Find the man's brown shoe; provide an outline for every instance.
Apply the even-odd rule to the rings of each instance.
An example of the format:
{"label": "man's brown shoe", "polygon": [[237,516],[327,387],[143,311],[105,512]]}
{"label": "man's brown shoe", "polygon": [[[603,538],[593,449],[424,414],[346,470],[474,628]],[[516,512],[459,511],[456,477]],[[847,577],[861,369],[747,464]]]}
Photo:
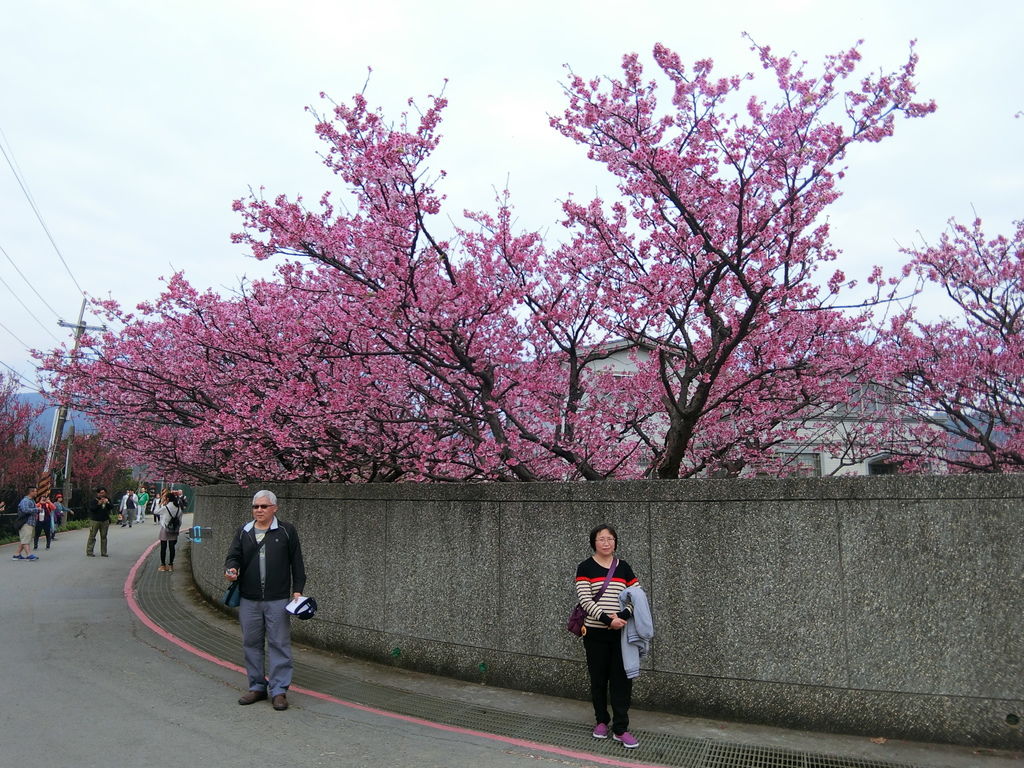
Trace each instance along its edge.
{"label": "man's brown shoe", "polygon": [[265,700],[267,699],[267,695],[266,691],[256,690],[250,690],[238,699],[238,704],[243,705],[249,705],[259,701]]}
{"label": "man's brown shoe", "polygon": [[273,708],[278,711],[285,711],[288,707],[288,702],[285,694],[279,694],[273,697],[272,704]]}

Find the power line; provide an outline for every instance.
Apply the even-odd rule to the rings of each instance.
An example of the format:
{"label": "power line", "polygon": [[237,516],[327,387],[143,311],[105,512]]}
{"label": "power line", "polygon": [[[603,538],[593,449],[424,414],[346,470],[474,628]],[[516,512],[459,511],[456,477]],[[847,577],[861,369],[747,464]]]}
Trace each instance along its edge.
{"label": "power line", "polygon": [[6,368],[29,389],[40,394],[43,394],[38,387],[27,379],[19,372],[4,362],[0,361],[0,365]]}
{"label": "power line", "polygon": [[23,341],[12,331],[5,325],[0,321],[0,328],[6,331],[20,344],[28,351],[31,347]]}
{"label": "power line", "polygon": [[[0,281],[11,292],[14,297],[24,308],[27,313],[51,336],[57,344],[62,343],[35,315],[29,308],[21,298],[1,276]],[[24,346],[28,349],[28,344]]]}
{"label": "power line", "polygon": [[86,295],[71,271],[69,266],[44,220],[13,159],[13,148],[10,149],[10,155],[4,144],[10,145],[1,127],[0,130],[0,151],[4,156],[22,191],[65,269],[81,295]]}
{"label": "power line", "polygon": [[[0,360],[0,365],[2,365],[14,374],[25,386],[34,391],[39,392],[40,390],[21,373],[6,363]],[[12,337],[23,347],[27,350],[31,348],[12,331],[4,324],[0,321],[0,327]]]}
{"label": "power line", "polygon": [[60,320],[60,315],[46,300],[38,291],[15,263],[3,246],[0,246],[0,250],[28,286],[48,309]]}

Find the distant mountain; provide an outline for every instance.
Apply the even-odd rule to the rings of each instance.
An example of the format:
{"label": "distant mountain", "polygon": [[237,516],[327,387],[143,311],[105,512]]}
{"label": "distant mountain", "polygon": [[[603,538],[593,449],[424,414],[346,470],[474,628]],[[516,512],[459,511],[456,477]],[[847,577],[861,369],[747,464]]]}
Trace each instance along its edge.
{"label": "distant mountain", "polygon": [[[37,393],[19,393],[14,396],[36,408],[43,405],[44,409],[32,424],[31,433],[33,441],[44,446],[48,443],[53,426],[53,422],[56,406],[47,406],[43,397]],[[67,430],[67,424],[74,424],[77,435],[96,433],[96,428],[84,413],[72,410],[68,415],[68,419],[65,426],[65,435]]]}

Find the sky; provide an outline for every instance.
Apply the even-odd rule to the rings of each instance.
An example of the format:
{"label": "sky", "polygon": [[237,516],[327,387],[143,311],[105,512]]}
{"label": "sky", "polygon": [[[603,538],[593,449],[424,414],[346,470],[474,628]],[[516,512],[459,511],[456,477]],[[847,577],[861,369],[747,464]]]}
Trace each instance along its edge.
{"label": "sky", "polygon": [[569,192],[588,198],[608,181],[577,147],[548,127],[548,117],[564,110],[565,64],[586,77],[618,74],[622,55],[637,52],[652,75],[651,49],[660,41],[688,62],[711,57],[720,76],[761,71],[742,32],[779,53],[793,52],[813,66],[862,39],[862,73],[894,69],[905,62],[909,40],[918,40],[918,96],[938,102],[935,115],[897,124],[895,138],[848,152],[844,196],[828,210],[833,239],[847,277],[864,277],[874,263],[896,270],[905,260],[899,248],[936,240],[952,216],[965,223],[980,215],[990,233],[1007,232],[1024,211],[1024,90],[1019,77],[1024,68],[1024,4],[1016,0],[979,0],[971,5],[945,0],[866,0],[848,4],[822,0],[747,0],[698,4],[684,0],[479,2],[403,0],[376,3],[317,0],[170,0],[160,3],[108,0],[29,0],[8,4],[0,18],[0,163],[0,371],[16,370],[29,389],[38,380],[29,349],[51,349],[72,334],[57,321],[76,322],[83,293],[133,307],[160,294],[161,279],[181,269],[194,286],[230,293],[244,280],[271,276],[273,264],[256,261],[229,237],[241,227],[231,202],[263,187],[268,196],[303,194],[310,205],[339,184],[321,162],[308,105],[323,110],[322,91],[338,102],[362,90],[396,120],[410,96],[422,102],[443,90],[450,102],[441,131],[445,140],[430,164],[446,173],[447,214],[492,208],[496,190],[509,186],[520,226],[560,239],[559,205]]}

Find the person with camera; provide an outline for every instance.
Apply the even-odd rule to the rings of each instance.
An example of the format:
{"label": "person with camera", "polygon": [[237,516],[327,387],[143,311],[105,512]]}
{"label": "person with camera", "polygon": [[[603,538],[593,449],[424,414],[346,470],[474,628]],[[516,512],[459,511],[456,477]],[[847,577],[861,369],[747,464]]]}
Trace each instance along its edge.
{"label": "person with camera", "polygon": [[112,503],[108,497],[106,488],[101,487],[96,490],[96,497],[90,506],[89,514],[90,528],[86,548],[87,556],[94,557],[95,540],[99,533],[101,557],[108,557],[107,541]]}
{"label": "person with camera", "polygon": [[225,560],[225,576],[230,581],[238,581],[240,594],[239,617],[242,629],[244,657],[249,690],[237,700],[240,705],[248,705],[271,697],[273,709],[280,711],[288,709],[287,692],[292,679],[293,667],[289,616],[286,607],[291,600],[302,597],[306,576],[299,535],[294,525],[277,517],[277,496],[270,491],[260,490],[252,499],[252,520],[236,529]]}
{"label": "person with camera", "polygon": [[173,572],[176,546],[182,522],[183,512],[180,496],[168,488],[160,494],[156,510],[160,523],[158,538],[160,545],[160,565],[157,571],[164,572]]}

